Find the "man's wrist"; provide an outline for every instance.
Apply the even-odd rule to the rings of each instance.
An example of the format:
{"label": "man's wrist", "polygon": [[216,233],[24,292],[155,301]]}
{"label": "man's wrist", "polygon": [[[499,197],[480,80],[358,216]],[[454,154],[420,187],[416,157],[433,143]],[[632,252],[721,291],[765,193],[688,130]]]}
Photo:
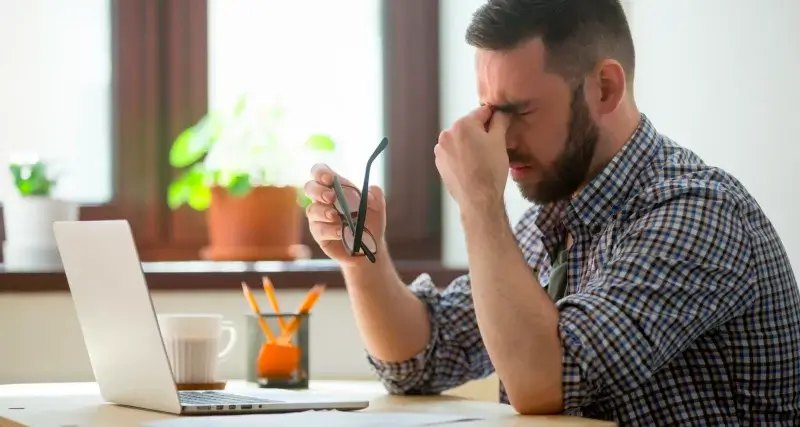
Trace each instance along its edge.
{"label": "man's wrist", "polygon": [[460,207],[460,218],[463,225],[481,223],[496,224],[499,222],[507,221],[507,215],[503,199],[498,200],[484,201],[477,201],[465,204]]}
{"label": "man's wrist", "polygon": [[[376,262],[372,263],[367,257],[362,255],[352,258],[348,261],[341,264],[341,268],[346,280],[349,278],[363,278],[368,277],[372,278],[396,275],[396,271],[387,249],[387,245],[383,242],[378,245],[378,249],[375,253]],[[354,280],[360,282],[363,280]]]}
{"label": "man's wrist", "polygon": [[376,260],[373,264],[366,255],[362,253],[358,255],[351,256],[340,262],[341,269],[361,269],[375,266],[384,259],[389,259],[386,244],[382,242],[378,244],[377,249],[373,251]]}

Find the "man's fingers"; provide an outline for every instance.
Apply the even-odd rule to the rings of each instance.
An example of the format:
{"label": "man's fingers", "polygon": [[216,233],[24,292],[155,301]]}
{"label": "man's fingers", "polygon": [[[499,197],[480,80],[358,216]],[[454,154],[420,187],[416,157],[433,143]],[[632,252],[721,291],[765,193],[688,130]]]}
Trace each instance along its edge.
{"label": "man's fingers", "polygon": [[488,133],[492,134],[496,134],[505,135],[510,123],[510,118],[509,114],[502,112],[497,112],[491,116],[488,125]]}
{"label": "man's fingers", "polygon": [[312,179],[326,186],[329,186],[333,184],[333,178],[334,172],[325,164],[318,163],[314,165],[311,169]]}
{"label": "man's fingers", "polygon": [[[312,179],[322,184],[327,187],[331,187],[333,184],[333,179],[334,175],[337,175],[328,165],[319,163],[312,166],[311,171]],[[346,185],[353,185],[350,181],[340,175],[339,176],[339,180],[341,184]]]}
{"label": "man's fingers", "polygon": [[330,204],[315,202],[309,205],[306,209],[306,215],[310,222],[324,222],[341,224],[341,220],[339,219],[339,215],[335,208]]}
{"label": "man's fingers", "polygon": [[[484,105],[472,111],[454,123],[451,129],[451,131],[457,135],[462,135],[480,131],[484,132],[488,131],[488,125],[493,116],[494,111],[490,106]],[[445,140],[448,135],[440,135],[439,143],[443,143],[443,136]]]}
{"label": "man's fingers", "polygon": [[311,180],[306,182],[304,186],[304,194],[314,202],[322,203],[330,205],[334,203],[336,197],[334,190],[326,186],[315,180]]}
{"label": "man's fingers", "polygon": [[341,239],[342,225],[325,222],[311,222],[309,227],[313,238],[318,242],[321,242]]}
{"label": "man's fingers", "polygon": [[469,113],[466,117],[467,117],[476,122],[484,125],[487,124],[492,117],[494,111],[491,107],[487,105],[483,105]]}

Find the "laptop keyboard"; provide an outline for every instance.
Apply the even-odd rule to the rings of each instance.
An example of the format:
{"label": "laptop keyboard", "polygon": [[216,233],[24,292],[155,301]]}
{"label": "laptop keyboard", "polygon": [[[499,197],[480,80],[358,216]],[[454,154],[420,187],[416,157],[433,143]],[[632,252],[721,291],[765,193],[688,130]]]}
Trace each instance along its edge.
{"label": "laptop keyboard", "polygon": [[266,399],[244,396],[225,392],[211,391],[182,391],[179,393],[181,403],[185,405],[227,405],[254,404],[275,402],[276,401]]}

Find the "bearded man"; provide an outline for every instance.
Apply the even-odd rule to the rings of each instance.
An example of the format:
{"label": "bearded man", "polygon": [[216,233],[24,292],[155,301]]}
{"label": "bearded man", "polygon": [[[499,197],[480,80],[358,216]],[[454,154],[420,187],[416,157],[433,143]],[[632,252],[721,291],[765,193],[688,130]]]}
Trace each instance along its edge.
{"label": "bearded man", "polygon": [[[623,425],[800,425],[800,292],[781,240],[756,201],[732,175],[710,165],[663,134],[637,108],[632,91],[634,75],[634,48],[626,17],[618,0],[490,0],[475,13],[465,40],[476,49],[477,85],[481,105],[441,134],[434,150],[437,167],[447,190],[458,205],[467,244],[469,271],[440,293],[426,274],[407,286],[401,282],[384,244],[385,202],[379,187],[371,188],[366,223],[377,250],[375,263],[344,248],[342,223],[333,206],[332,170],[322,164],[314,168],[305,192],[315,201],[308,209],[311,231],[326,253],[341,264],[369,361],[389,391],[400,394],[432,394],[496,373],[501,381],[501,399],[523,414],[565,413],[616,421]],[[509,223],[502,199],[509,172],[524,196],[534,204],[514,227]]]}

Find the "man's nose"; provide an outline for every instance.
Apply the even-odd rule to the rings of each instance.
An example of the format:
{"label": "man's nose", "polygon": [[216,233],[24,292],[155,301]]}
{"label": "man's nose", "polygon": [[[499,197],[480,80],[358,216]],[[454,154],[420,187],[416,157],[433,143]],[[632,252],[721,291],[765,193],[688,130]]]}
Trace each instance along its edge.
{"label": "man's nose", "polygon": [[506,138],[506,148],[512,150],[518,148],[520,143],[520,137],[519,132],[515,132],[510,126],[506,133],[505,140]]}

